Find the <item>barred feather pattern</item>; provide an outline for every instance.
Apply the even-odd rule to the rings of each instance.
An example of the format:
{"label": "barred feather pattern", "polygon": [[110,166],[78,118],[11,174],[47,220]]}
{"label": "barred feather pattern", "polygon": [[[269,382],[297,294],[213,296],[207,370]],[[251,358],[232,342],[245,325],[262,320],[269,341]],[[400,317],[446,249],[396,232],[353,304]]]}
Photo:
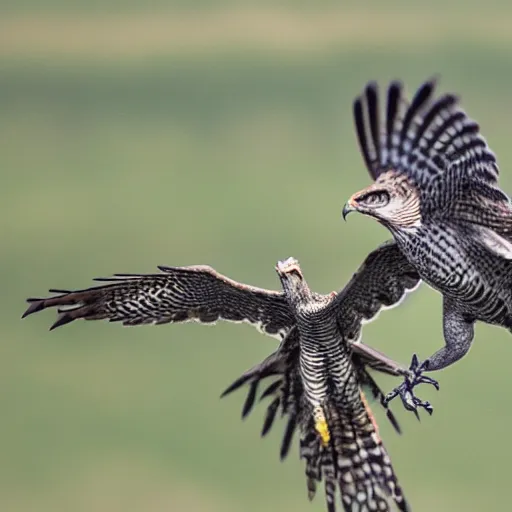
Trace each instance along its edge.
{"label": "barred feather pattern", "polygon": [[[445,94],[434,100],[435,80],[430,80],[420,86],[410,103],[403,97],[403,84],[397,81],[391,83],[388,88],[385,121],[381,126],[378,85],[374,82],[368,83],[362,96],[358,97],[354,103],[354,117],[359,144],[367,167],[371,175],[375,179],[388,170],[392,169],[407,176],[423,191],[427,192],[430,187],[442,187],[449,176],[442,176],[450,168],[454,169],[458,181],[461,176],[492,184],[497,182],[499,170],[495,156],[480,133],[478,124],[469,118],[459,105],[459,98],[452,94]],[[435,179],[441,176],[441,182]],[[426,193],[424,199],[429,200]]]}
{"label": "barred feather pattern", "polygon": [[369,410],[361,400],[356,408],[341,408],[332,403],[330,399],[324,406],[331,435],[330,445],[326,447],[320,442],[311,421],[303,430],[300,445],[301,458],[306,459],[306,473],[310,500],[315,495],[317,483],[324,480],[327,511],[332,512],[336,511],[336,492],[339,488],[343,510],[347,512],[380,511],[390,511],[390,498],[394,501],[398,509],[402,511],[410,510],[399,485],[388,455],[376,430]]}
{"label": "barred feather pattern", "polygon": [[320,406],[325,400],[330,391],[331,384],[334,389],[344,389],[350,375],[350,361],[348,345],[340,340],[338,328],[331,308],[326,307],[333,299],[325,297],[313,297],[310,302],[299,305],[297,312],[297,323],[301,339],[300,362],[301,373],[303,378],[306,396],[313,406]]}
{"label": "barred feather pattern", "polygon": [[[460,304],[461,313],[467,317],[507,326],[511,323],[512,303],[512,245],[506,242],[512,240],[512,207],[508,196],[497,187],[499,168],[495,156],[480,133],[478,124],[469,118],[460,105],[456,95],[446,93],[433,100],[435,81],[431,80],[421,85],[409,103],[403,98],[403,85],[399,82],[392,82],[388,88],[385,121],[381,126],[378,88],[375,82],[368,83],[364,92],[354,103],[354,114],[359,143],[370,174],[383,185],[388,185],[405,198],[405,194],[398,190],[405,179],[409,186],[419,191],[421,199],[422,223],[415,231],[405,230],[395,218],[387,224],[404,255],[425,281],[451,299],[454,305]],[[403,210],[412,214],[412,209],[404,204]],[[499,236],[506,238],[501,244]]]}
{"label": "barred feather pattern", "polygon": [[335,297],[318,295],[311,293],[296,261],[289,258],[278,270],[287,299],[295,314],[300,342],[299,365],[305,400],[304,409],[309,412],[301,423],[302,429],[301,456],[306,459],[306,471],[309,497],[315,495],[315,481],[324,480],[328,512],[336,509],[335,490],[340,489],[342,505],[346,511],[362,510],[389,510],[388,498],[392,498],[401,510],[408,510],[389,460],[376,431],[373,418],[362,397],[358,372],[351,360],[352,355],[349,343],[340,335],[335,313],[337,308]]}
{"label": "barred feather pattern", "polygon": [[[370,477],[371,483],[365,487],[363,472],[369,468],[363,463],[356,473],[358,485],[371,495],[370,506],[378,508],[365,508],[367,504],[354,500],[354,487],[347,483],[352,476],[340,477],[340,467],[345,469],[346,474],[347,463],[344,458],[349,452],[357,461],[367,455],[363,452],[361,456],[350,451],[347,447],[358,431],[352,424],[357,425],[356,421],[349,420],[343,423],[348,432],[342,435],[343,443],[333,444],[327,448],[322,445],[314,426],[311,405],[305,397],[299,365],[299,341],[296,329],[283,341],[279,350],[245,373],[224,392],[223,396],[234,391],[244,384],[249,384],[249,390],[243,406],[242,417],[246,417],[254,407],[256,395],[256,390],[263,380],[271,377],[272,381],[261,394],[260,399],[269,398],[261,435],[266,436],[278,415],[286,419],[286,426],[281,445],[281,458],[287,457],[295,431],[300,429],[300,455],[305,461],[305,470],[309,498],[313,499],[316,492],[318,483],[324,482],[326,498],[330,510],[335,510],[338,490],[342,496],[348,493],[343,506],[345,510],[389,510],[385,488],[394,488],[399,502],[404,500],[392,469],[389,463],[389,457],[382,451],[381,469],[374,463],[374,472],[379,473],[383,478]],[[384,401],[384,395],[367,370],[357,354],[352,354],[353,366],[357,374],[357,381],[361,387],[382,405],[393,427],[400,433],[400,428],[397,421]],[[375,432],[375,437],[358,443],[362,446],[373,446],[376,455],[375,438],[378,445],[382,446],[371,412],[366,405],[362,392],[360,397],[366,413],[359,416],[367,425],[362,436],[367,439],[367,432]],[[343,416],[334,412],[330,416],[329,425]],[[343,451],[336,456],[335,446],[344,446]],[[385,475],[394,483],[382,483]],[[331,428],[331,436],[336,436],[337,429]],[[351,417],[350,411],[344,417]],[[359,501],[364,498],[359,493]]]}
{"label": "barred feather pattern", "polygon": [[311,441],[307,434],[316,427],[309,420],[301,445],[301,456],[306,459],[306,474],[308,478],[308,491],[312,493],[312,482],[319,477],[318,467],[322,468],[325,479],[325,490],[328,511],[335,511],[334,481],[340,489],[342,502],[345,510],[388,510],[388,496],[392,497],[401,510],[407,510],[388,457],[375,431],[370,417],[362,401],[356,372],[351,362],[347,346],[335,337],[335,331],[318,328],[318,325],[327,324],[326,320],[312,320],[302,328],[300,366],[307,400],[314,408],[320,406],[324,414],[330,438],[328,445],[324,445],[315,431],[317,442],[310,453]]}
{"label": "barred feather pattern", "polygon": [[[263,289],[237,282],[224,276],[207,265],[172,267],[160,266],[161,274],[116,274],[112,277],[95,279],[108,284],[80,290],[51,289],[53,296],[27,299],[29,306],[22,317],[51,308],[57,308],[58,317],[51,330],[79,319],[119,322],[129,326],[194,321],[205,323],[214,323],[218,320],[250,323],[264,333],[280,340],[295,326],[295,319],[284,297],[283,292]],[[409,263],[394,241],[388,241],[370,253],[349,282],[337,295],[337,314],[340,330],[349,341],[357,341],[360,336],[362,325],[376,318],[381,310],[397,306],[407,294],[416,289],[420,283],[420,278],[414,267]]]}
{"label": "barred feather pattern", "polygon": [[452,300],[453,304],[468,318],[476,319],[510,328],[512,319],[512,262],[493,254],[486,248],[475,242],[476,233],[472,225],[460,226],[445,225],[434,225],[420,229],[421,242],[417,244],[414,240],[406,239],[402,243],[406,252],[415,261],[424,280]]}
{"label": "barred feather pattern", "polygon": [[[391,229],[404,255],[416,269],[423,280],[442,294],[459,313],[460,318],[470,322],[478,320],[508,328],[512,327],[512,262],[510,257],[504,257],[495,250],[490,248],[490,243],[482,239],[479,224],[450,221],[433,221],[424,223],[412,233],[398,229]],[[497,244],[502,241],[498,237]]]}
{"label": "barred feather pattern", "polygon": [[218,273],[209,266],[171,267],[160,266],[161,274],[117,274],[111,278],[100,278],[96,279],[110,284],[76,291],[49,290],[60,294],[53,297],[28,299],[30,305],[24,316],[52,307],[58,307],[59,316],[52,329],[78,319],[95,320],[107,319],[112,322],[121,322],[125,325],[162,324],[173,322],[198,321],[202,323],[214,323],[219,320],[227,320],[233,322],[246,322],[254,325],[266,334],[281,339],[293,325],[293,318],[281,292],[266,290],[236,282]]}
{"label": "barred feather pattern", "polygon": [[[24,316],[55,307],[59,315],[52,328],[67,324],[77,319],[118,321],[126,325],[155,324],[193,320],[209,323],[222,319],[234,322],[246,321],[281,339],[280,348],[259,365],[245,373],[226,390],[226,394],[246,383],[250,385],[241,415],[245,417],[251,411],[257,398],[259,381],[268,377],[275,378],[262,393],[262,397],[271,397],[263,425],[262,436],[269,432],[278,414],[287,420],[281,445],[281,458],[287,457],[295,432],[300,429],[302,438],[308,435],[310,422],[315,419],[315,411],[320,410],[325,420],[325,437],[321,438],[317,423],[314,430],[321,454],[328,449],[334,454],[329,466],[324,458],[311,458],[305,453],[307,475],[321,475],[328,489],[341,489],[338,466],[345,456],[334,443],[339,422],[344,433],[356,419],[350,408],[363,407],[360,391],[362,387],[369,389],[385,408],[390,422],[399,430],[397,422],[385,403],[383,394],[366,370],[368,366],[392,375],[406,375],[408,371],[381,353],[358,342],[362,323],[375,317],[382,308],[392,306],[419,283],[419,277],[409,267],[394,243],[389,243],[373,251],[343,291],[325,296],[312,293],[306,285],[297,262],[291,261],[293,275],[300,278],[296,293],[286,285],[288,273],[278,269],[284,292],[261,289],[235,282],[206,266],[184,267],[160,267],[162,273],[145,275],[117,274],[114,278],[100,279],[105,285],[77,291],[51,290],[56,296],[28,299],[29,306]],[[389,485],[375,481],[366,485],[382,486],[384,494],[400,499]],[[356,498],[363,504],[360,492]]]}
{"label": "barred feather pattern", "polygon": [[421,282],[419,275],[414,267],[406,258],[394,241],[389,241],[382,244],[368,255],[364,262],[341,292],[336,296],[337,316],[341,332],[349,340],[356,340],[360,337],[363,324],[367,323],[377,318],[380,311],[397,307],[405,299],[406,295],[417,289]]}
{"label": "barred feather pattern", "polygon": [[[405,101],[401,82],[393,82],[389,85],[383,123],[379,117],[381,112],[377,85],[371,81],[354,103],[354,118],[358,140],[366,166],[375,183],[351,197],[353,204],[371,190],[386,194],[389,199],[383,207],[360,206],[360,211],[377,219],[391,231],[400,250],[424,281],[443,295],[443,326],[445,346],[427,359],[430,372],[446,367],[463,357],[469,351],[474,335],[474,322],[481,321],[512,329],[512,201],[498,186],[499,171],[497,160],[480,131],[479,125],[460,107],[458,96],[445,93],[434,99],[435,81],[430,80],[420,86],[410,102]],[[413,224],[407,222],[409,217],[416,220]],[[407,202],[415,197],[417,201]]]}

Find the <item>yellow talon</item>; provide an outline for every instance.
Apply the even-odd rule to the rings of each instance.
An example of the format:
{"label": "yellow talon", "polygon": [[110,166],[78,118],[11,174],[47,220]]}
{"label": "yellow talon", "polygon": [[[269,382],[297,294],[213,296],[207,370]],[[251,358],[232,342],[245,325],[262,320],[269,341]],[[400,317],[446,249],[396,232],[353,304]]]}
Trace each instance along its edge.
{"label": "yellow talon", "polygon": [[319,435],[324,446],[328,446],[330,439],[330,434],[326,419],[323,411],[321,407],[317,406],[314,411],[315,424],[315,428]]}

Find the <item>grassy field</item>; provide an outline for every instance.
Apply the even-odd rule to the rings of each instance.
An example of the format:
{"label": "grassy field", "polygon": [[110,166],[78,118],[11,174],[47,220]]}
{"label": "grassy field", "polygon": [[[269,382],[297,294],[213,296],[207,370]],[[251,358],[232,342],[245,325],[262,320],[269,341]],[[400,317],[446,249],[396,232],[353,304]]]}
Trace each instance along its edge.
{"label": "grassy field", "polygon": [[[279,463],[278,451],[283,425],[278,423],[267,440],[259,440],[263,407],[243,424],[239,420],[244,393],[219,401],[220,393],[231,381],[274,349],[276,343],[241,325],[183,325],[126,329],[106,323],[77,323],[50,333],[51,313],[20,321],[26,297],[45,293],[48,288],[86,287],[92,277],[121,272],[152,272],[157,265],[209,264],[233,278],[264,287],[278,288],[274,262],[292,255],[300,260],[311,287],[323,293],[343,286],[369,251],[389,235],[375,223],[358,215],[343,224],[340,210],[350,194],[370,183],[356,145],[351,116],[351,101],[368,79],[404,78],[410,91],[426,78],[440,73],[442,90],[456,90],[500,158],[503,188],[512,193],[512,155],[509,138],[512,39],[509,29],[512,11],[506,2],[493,2],[483,13],[476,2],[435,2],[418,10],[406,2],[349,3],[345,10],[327,0],[315,8],[312,2],[265,4],[195,2],[195,9],[183,10],[184,3],[156,2],[151,9],[139,1],[103,3],[104,15],[91,2],[25,2],[1,2],[7,14],[0,19],[0,134],[2,274],[0,368],[0,510],[11,512],[127,512],[144,511],[259,512],[263,510],[323,511],[323,492],[309,505],[297,447],[285,463]],[[435,415],[418,423],[395,405],[405,433],[398,438],[377,409],[382,434],[414,512],[510,510],[509,492],[510,368],[512,341],[506,331],[478,325],[475,345],[467,359],[438,375],[442,391],[421,390],[435,407]],[[440,297],[424,286],[401,307],[386,313],[365,329],[365,340],[406,363],[415,350],[423,358],[442,345]],[[379,379],[386,390],[395,384],[391,379]]]}

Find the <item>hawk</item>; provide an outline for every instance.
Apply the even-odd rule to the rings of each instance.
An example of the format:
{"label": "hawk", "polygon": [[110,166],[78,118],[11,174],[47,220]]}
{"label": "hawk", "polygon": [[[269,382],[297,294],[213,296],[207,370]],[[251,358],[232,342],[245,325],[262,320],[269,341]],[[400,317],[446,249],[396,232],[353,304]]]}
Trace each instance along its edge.
{"label": "hawk", "polygon": [[[480,321],[512,329],[512,206],[509,198],[498,186],[498,167],[496,158],[480,132],[479,125],[468,117],[455,94],[444,94],[434,99],[435,81],[431,79],[420,86],[409,103],[405,98],[401,82],[395,81],[388,86],[384,122],[380,121],[379,92],[376,82],[368,83],[360,97],[355,100],[353,110],[358,141],[367,168],[375,183],[351,196],[343,210],[343,216],[354,210],[374,218],[389,230],[397,244],[397,248],[424,281],[443,295],[443,314],[444,346],[420,364],[415,354],[411,368],[415,375],[444,368],[461,359],[469,350],[473,341],[475,321]],[[410,389],[410,385],[402,384],[389,398]]]}
{"label": "hawk", "polygon": [[[366,385],[375,396],[382,398],[382,394],[366,371],[366,366],[394,375],[408,376],[409,372],[397,363],[359,341],[363,323],[374,318],[380,310],[399,304],[406,294],[417,287],[420,277],[392,241],[379,247],[369,255],[347,285],[338,293],[320,295],[309,291],[298,265],[294,260],[278,265],[283,291],[265,290],[233,281],[207,266],[175,267],[159,267],[162,272],[148,275],[118,274],[111,278],[99,278],[107,284],[79,291],[49,290],[59,295],[43,298],[31,298],[24,316],[53,307],[57,307],[58,317],[51,329],[67,324],[77,319],[118,321],[126,325],[159,324],[194,320],[208,324],[222,319],[234,322],[249,322],[265,333],[282,340],[278,354],[293,353],[297,359],[289,367],[291,375],[285,371],[281,384],[292,385],[294,389],[277,395],[290,398],[288,402],[270,406],[272,410],[282,407],[290,419],[280,455],[286,456],[293,432],[298,424],[302,433],[301,450],[305,458],[310,496],[314,493],[314,481],[324,479],[329,512],[335,509],[335,489],[340,488],[345,509],[351,504],[364,504],[371,510],[387,510],[387,495],[393,497],[401,510],[408,510],[388,458],[376,431],[372,417],[361,391]],[[245,412],[251,409],[257,390],[252,382]],[[430,410],[430,405],[411,394],[407,399]],[[275,413],[270,412],[264,426],[269,430]],[[278,392],[279,382],[266,393]],[[388,410],[388,417],[396,425],[392,415]],[[242,383],[251,379],[245,376]]]}

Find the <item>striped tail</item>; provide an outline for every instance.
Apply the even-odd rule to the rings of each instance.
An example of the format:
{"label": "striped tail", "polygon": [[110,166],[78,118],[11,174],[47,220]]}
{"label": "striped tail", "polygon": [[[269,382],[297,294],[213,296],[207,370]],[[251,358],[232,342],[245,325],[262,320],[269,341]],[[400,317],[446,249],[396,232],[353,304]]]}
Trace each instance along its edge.
{"label": "striped tail", "polygon": [[327,508],[328,512],[336,512],[336,488],[340,491],[344,512],[383,511],[390,511],[390,500],[394,501],[401,512],[409,512],[410,508],[406,502],[387,453],[378,434],[376,423],[362,393],[360,393],[364,407],[359,415],[351,418],[331,402],[324,403],[323,409],[329,430],[329,441],[326,447],[315,428],[315,422],[312,417],[301,437],[300,448],[301,458],[305,458],[308,493],[310,500],[315,496],[317,482],[324,480]]}

